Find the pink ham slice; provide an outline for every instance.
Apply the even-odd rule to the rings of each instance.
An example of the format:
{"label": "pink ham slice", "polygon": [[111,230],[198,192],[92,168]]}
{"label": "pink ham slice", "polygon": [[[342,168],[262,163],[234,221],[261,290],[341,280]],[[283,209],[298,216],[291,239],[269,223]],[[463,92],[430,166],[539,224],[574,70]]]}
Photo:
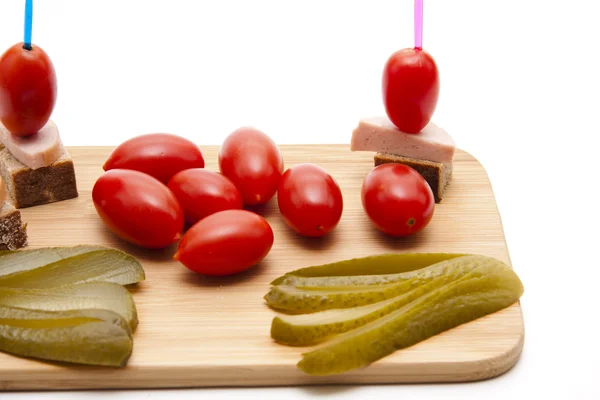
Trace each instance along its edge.
{"label": "pink ham slice", "polygon": [[59,135],[58,128],[54,122],[49,121],[38,133],[27,137],[20,137],[13,135],[0,123],[0,141],[16,159],[29,168],[33,170],[48,166],[55,162],[63,153],[63,145]]}
{"label": "pink ham slice", "polygon": [[430,123],[418,134],[410,134],[402,132],[395,127],[387,117],[363,118],[353,132],[351,142],[351,151],[368,151],[392,154],[440,163],[447,163],[452,162],[455,150],[455,142],[448,133],[437,125]]}

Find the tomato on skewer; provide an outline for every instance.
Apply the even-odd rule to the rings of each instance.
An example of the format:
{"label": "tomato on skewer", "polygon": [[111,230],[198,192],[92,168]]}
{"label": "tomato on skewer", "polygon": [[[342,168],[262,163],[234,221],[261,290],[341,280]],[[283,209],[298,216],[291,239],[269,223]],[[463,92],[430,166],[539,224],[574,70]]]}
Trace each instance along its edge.
{"label": "tomato on skewer", "polygon": [[407,48],[397,51],[390,56],[385,64],[382,82],[383,101],[388,116],[392,123],[400,130],[406,133],[417,134],[429,123],[435,111],[438,102],[440,87],[439,71],[435,61],[429,53],[423,50],[423,0],[415,0],[414,18],[415,38],[414,48]]}
{"label": "tomato on skewer", "polygon": [[382,87],[384,102],[387,114],[393,124],[400,130],[406,133],[419,133],[430,121],[438,103],[440,84],[438,68],[432,56],[424,50],[416,48],[409,48],[396,51],[387,61],[384,69]]}
{"label": "tomato on skewer", "polygon": [[27,50],[22,43],[17,43],[4,52],[0,58],[0,122],[14,135],[24,137],[37,133],[49,120],[55,105],[57,97],[57,84],[56,73],[52,62],[46,52],[38,46],[33,46]]}

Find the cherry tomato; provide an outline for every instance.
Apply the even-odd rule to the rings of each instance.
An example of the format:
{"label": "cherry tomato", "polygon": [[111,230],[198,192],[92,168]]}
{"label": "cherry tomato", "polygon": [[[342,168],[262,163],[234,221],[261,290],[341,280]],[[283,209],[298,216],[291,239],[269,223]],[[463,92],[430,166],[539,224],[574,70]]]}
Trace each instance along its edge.
{"label": "cherry tomato", "polygon": [[388,116],[393,124],[400,130],[406,133],[419,133],[430,121],[438,103],[440,84],[438,68],[432,56],[422,49],[409,49],[400,50],[393,54],[387,61],[384,69],[382,87],[385,108]]}
{"label": "cherry tomato", "polygon": [[338,224],[341,218],[343,209],[343,199],[340,187],[331,175],[322,167],[312,164],[305,163],[291,167],[284,173],[280,181],[277,194],[278,204],[281,213],[284,220],[293,230],[302,235],[312,237],[318,237],[323,236],[332,231]]}
{"label": "cherry tomato", "polygon": [[210,215],[220,211],[231,209],[243,209],[243,203],[240,192],[228,178],[219,173],[205,169],[196,168],[181,171],[174,175],[169,182],[168,186],[175,195],[183,209],[186,222],[191,225]]}
{"label": "cherry tomato", "polygon": [[225,210],[213,214],[201,220],[189,229],[182,238],[174,258],[180,262],[191,271],[208,276],[224,276],[237,274],[256,265],[266,257],[272,248],[274,237],[272,229],[266,220],[257,214],[246,210]]}
{"label": "cherry tomato", "polygon": [[407,236],[423,230],[429,223],[434,213],[435,203],[433,193],[428,183],[417,171],[410,167],[402,164],[389,163],[376,166],[366,177],[362,186],[362,201],[363,207],[372,223],[381,231],[392,236]]}
{"label": "cherry tomato", "polygon": [[165,248],[180,239],[184,224],[183,210],[172,192],[162,183],[149,175],[138,171],[116,169],[103,173],[93,186],[92,197],[94,205],[102,221],[116,235],[126,241],[144,248]]}
{"label": "cherry tomato", "polygon": [[256,205],[263,204],[270,200],[276,192],[284,167],[283,159],[279,149],[273,140],[262,131],[247,127],[236,130],[227,137],[221,147],[218,158],[220,171],[232,181],[239,189],[245,205]]}
{"label": "cherry tomato", "polygon": [[113,151],[103,166],[104,171],[115,169],[126,169],[135,170],[149,174],[162,182],[166,185],[172,176],[185,169],[198,168],[204,168],[205,162],[201,151],[198,146],[188,139],[173,134],[161,133],[153,133],[138,136],[124,142]]}
{"label": "cherry tomato", "polygon": [[4,52],[0,58],[0,121],[8,131],[17,136],[24,137],[37,133],[49,120],[55,105],[57,97],[57,81],[54,66],[48,55],[38,46],[32,46],[31,50],[23,49],[23,43],[17,43]]}

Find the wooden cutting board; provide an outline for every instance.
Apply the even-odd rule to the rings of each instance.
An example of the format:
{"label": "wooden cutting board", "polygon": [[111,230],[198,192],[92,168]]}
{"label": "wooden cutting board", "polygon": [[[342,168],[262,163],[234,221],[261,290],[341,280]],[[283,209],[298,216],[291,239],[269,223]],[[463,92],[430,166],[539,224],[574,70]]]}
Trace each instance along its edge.
{"label": "wooden cutting board", "polygon": [[[337,180],[343,191],[345,206],[342,220],[333,234],[320,240],[310,240],[295,235],[282,221],[274,198],[261,213],[271,224],[275,234],[275,243],[268,257],[257,267],[238,276],[218,279],[198,276],[171,259],[176,247],[152,252],[135,248],[119,240],[105,228],[98,218],[91,200],[91,188],[102,172],[101,166],[113,148],[106,147],[88,147],[68,148],[75,162],[80,198],[22,210],[23,219],[27,221],[30,247],[87,244],[98,244],[120,248],[137,257],[145,268],[147,279],[134,291],[140,322],[134,337],[134,351],[126,368],[118,369],[72,366],[62,366],[0,354],[0,390],[57,390],[87,388],[153,388],[176,387],[300,385],[343,383],[356,384],[471,381],[494,377],[510,369],[518,360],[524,341],[524,329],[520,305],[516,304],[500,312],[461,326],[389,356],[365,368],[336,376],[315,378],[304,374],[295,367],[304,349],[285,347],[270,340],[270,324],[275,313],[264,305],[263,297],[273,279],[290,270],[350,258],[390,252],[444,252],[477,253],[494,257],[511,264],[492,188],[483,167],[470,155],[461,151],[456,153],[454,178],[442,203],[438,204],[430,225],[421,233],[409,238],[391,239],[377,232],[367,219],[361,207],[360,185],[373,164],[372,153],[352,153],[345,145],[290,145],[281,147],[287,167],[303,162],[317,163],[328,170]],[[208,168],[216,169],[218,147],[202,147]]]}

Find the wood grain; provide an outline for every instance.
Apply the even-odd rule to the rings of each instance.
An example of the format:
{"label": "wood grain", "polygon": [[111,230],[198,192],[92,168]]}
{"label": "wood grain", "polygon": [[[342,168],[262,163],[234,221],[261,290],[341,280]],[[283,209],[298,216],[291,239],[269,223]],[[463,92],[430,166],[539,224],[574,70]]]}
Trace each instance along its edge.
{"label": "wood grain", "polygon": [[[510,259],[492,189],[484,168],[470,155],[461,151],[456,153],[454,178],[442,203],[438,204],[430,225],[421,233],[409,238],[391,239],[375,230],[365,216],[360,201],[360,186],[373,161],[371,153],[351,153],[346,146],[281,145],[287,167],[302,162],[314,162],[324,167],[336,178],[343,190],[345,205],[343,217],[335,232],[322,240],[311,240],[298,237],[287,228],[280,217],[274,199],[260,212],[271,224],[275,234],[273,250],[259,266],[236,277],[211,279],[196,275],[170,259],[176,248],[150,252],[129,246],[107,231],[98,218],[91,200],[91,188],[102,172],[101,165],[112,149],[108,147],[90,147],[68,148],[75,162],[80,196],[76,199],[22,210],[23,219],[28,222],[30,248],[61,245],[98,244],[120,248],[139,258],[146,270],[147,278],[134,292],[140,323],[135,335],[134,352],[126,368],[116,369],[57,365],[0,354],[0,390],[53,390],[101,388],[144,388],[234,386],[256,386],[470,381],[490,378],[506,372],[517,362],[524,342],[524,329],[520,305],[516,304],[500,312],[461,326],[389,356],[365,368],[336,376],[315,378],[304,374],[295,367],[303,349],[285,347],[272,342],[269,335],[270,323],[275,313],[264,305],[263,297],[271,280],[292,269],[350,258],[389,252],[421,251],[478,253],[498,258],[510,265]],[[216,169],[217,147],[203,147],[208,169]]]}

